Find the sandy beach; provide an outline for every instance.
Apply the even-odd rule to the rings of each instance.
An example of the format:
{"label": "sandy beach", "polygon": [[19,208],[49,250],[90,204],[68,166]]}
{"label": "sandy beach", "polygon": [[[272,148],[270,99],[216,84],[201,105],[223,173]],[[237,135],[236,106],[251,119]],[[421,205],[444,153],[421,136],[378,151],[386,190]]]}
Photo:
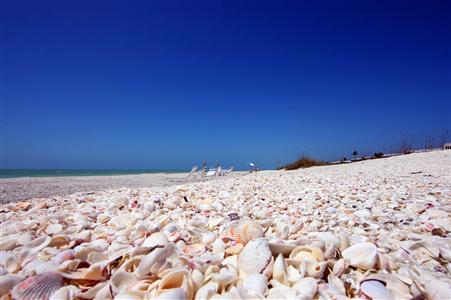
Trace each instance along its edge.
{"label": "sandy beach", "polygon": [[[2,224],[1,254],[2,295],[12,294],[16,299],[23,295],[37,296],[39,286],[45,285],[52,287],[43,292],[49,299],[168,299],[344,299],[351,296],[372,299],[448,299],[451,294],[451,151],[436,151],[342,165],[317,167],[293,171],[266,171],[212,181],[166,186],[101,190],[3,205],[0,220]],[[72,179],[59,177],[55,185]],[[108,186],[108,178],[96,187]]]}
{"label": "sandy beach", "polygon": [[[13,201],[27,200],[33,198],[46,198],[56,196],[65,196],[76,192],[97,191],[113,189],[130,188],[140,188],[160,186],[167,186],[186,183],[188,182],[188,173],[157,173],[153,174],[127,175],[101,176],[76,176],[54,177],[33,177],[11,178],[4,178],[0,179],[1,190],[0,203],[5,203]],[[199,176],[194,180],[198,181],[207,180],[211,180],[211,178],[206,179]],[[232,176],[237,176],[237,172]]]}

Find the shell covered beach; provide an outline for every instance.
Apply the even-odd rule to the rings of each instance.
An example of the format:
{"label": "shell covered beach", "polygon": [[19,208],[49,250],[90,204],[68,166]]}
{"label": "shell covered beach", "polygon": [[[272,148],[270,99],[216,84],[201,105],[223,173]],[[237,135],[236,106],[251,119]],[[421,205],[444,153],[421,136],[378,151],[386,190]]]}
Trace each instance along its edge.
{"label": "shell covered beach", "polygon": [[295,171],[265,171],[223,179],[174,186],[78,193],[67,196],[34,199],[2,205],[0,216],[1,225],[0,260],[1,299],[301,299],[451,299],[451,151],[435,151],[341,165],[318,167]]}

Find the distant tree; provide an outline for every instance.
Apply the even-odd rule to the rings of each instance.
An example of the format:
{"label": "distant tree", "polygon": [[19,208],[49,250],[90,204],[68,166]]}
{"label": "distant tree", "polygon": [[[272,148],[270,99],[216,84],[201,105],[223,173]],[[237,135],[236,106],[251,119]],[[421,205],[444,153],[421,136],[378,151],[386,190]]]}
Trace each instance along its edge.
{"label": "distant tree", "polygon": [[345,157],[343,157],[343,161],[347,161],[347,158]]}
{"label": "distant tree", "polygon": [[358,154],[358,153],[355,149],[352,154],[352,155],[354,158],[355,161],[356,159],[356,158]]}
{"label": "distant tree", "polygon": [[383,158],[384,153],[382,152],[376,152],[378,153],[374,153],[374,158]]}

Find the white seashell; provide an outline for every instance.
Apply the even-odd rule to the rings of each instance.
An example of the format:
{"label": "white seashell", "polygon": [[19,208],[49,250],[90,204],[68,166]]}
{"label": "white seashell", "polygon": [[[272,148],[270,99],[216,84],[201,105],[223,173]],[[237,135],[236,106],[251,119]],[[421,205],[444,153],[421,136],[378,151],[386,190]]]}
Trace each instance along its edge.
{"label": "white seashell", "polygon": [[393,295],[390,292],[387,288],[386,288],[384,283],[378,280],[374,280],[370,279],[369,280],[365,280],[361,282],[360,287],[360,292],[372,299],[384,299],[389,300],[394,299]]}
{"label": "white seashell", "polygon": [[15,273],[20,267],[20,265],[16,257],[13,253],[9,252],[0,252],[0,265],[1,265],[10,273]]}
{"label": "white seashell", "polygon": [[4,275],[0,276],[0,296],[3,296],[9,293],[14,287],[15,286],[24,279],[24,277],[19,275],[11,274],[6,274],[8,275]]}
{"label": "white seashell", "polygon": [[17,244],[21,245],[25,245],[29,243],[33,238],[32,234],[27,232],[28,233],[21,234],[17,239]]}
{"label": "white seashell", "polygon": [[190,272],[186,270],[182,269],[178,269],[167,273],[161,280],[158,285],[158,295],[172,289],[180,288],[184,290],[187,298],[190,299],[193,297],[194,292],[194,288],[193,283]]}
{"label": "white seashell", "polygon": [[363,270],[368,270],[372,268],[376,264],[377,258],[377,249],[374,244],[365,242],[366,243],[362,243],[356,244],[348,248],[342,252],[343,258],[348,261],[350,265],[359,268]]}
{"label": "white seashell", "polygon": [[17,237],[5,237],[7,238],[2,238],[0,241],[0,251],[7,251],[11,250],[15,248],[17,244]]}
{"label": "white seashell", "polygon": [[297,245],[293,243],[287,243],[286,241],[282,240],[272,240],[268,242],[268,244],[273,255],[273,256],[277,256],[280,254],[284,255],[286,258],[297,246]]}
{"label": "white seashell", "polygon": [[305,277],[307,278],[303,278],[298,281],[293,285],[293,289],[295,289],[299,292],[297,300],[298,299],[308,300],[313,299],[317,291],[318,286],[317,284],[317,280],[314,279],[310,277]]}
{"label": "white seashell", "polygon": [[197,292],[194,299],[197,300],[206,300],[210,299],[213,295],[217,293],[219,286],[217,282],[208,282],[208,283],[200,288]]}
{"label": "white seashell", "polygon": [[222,255],[220,256],[224,255],[225,248],[226,246],[224,242],[220,239],[217,239],[211,244],[212,248],[212,252],[213,254]]}
{"label": "white seashell", "polygon": [[163,247],[169,243],[166,235],[162,232],[157,232],[152,234],[147,238],[146,239],[141,246],[144,247],[152,248],[159,247]]}
{"label": "white seashell", "polygon": [[276,259],[274,263],[273,268],[272,278],[285,285],[288,285],[288,275],[287,266],[283,257],[282,254],[279,254]]}
{"label": "white seashell", "polygon": [[58,266],[64,262],[65,261],[70,260],[74,258],[75,252],[73,249],[66,249],[68,250],[64,250],[59,253],[51,259],[51,262]]}
{"label": "white seashell", "polygon": [[256,239],[247,243],[243,249],[238,256],[237,265],[241,277],[248,275],[255,274],[264,274],[269,277],[272,272],[273,259],[272,254],[267,243],[265,239]]}
{"label": "white seashell", "polygon": [[164,292],[153,298],[153,299],[160,300],[185,300],[190,298],[187,298],[187,295],[185,290],[181,288],[173,288]]}
{"label": "white seashell", "polygon": [[267,292],[268,288],[267,283],[267,277],[261,274],[253,274],[251,275],[245,276],[243,279],[242,286],[248,290],[251,290],[262,296],[264,296]]}
{"label": "white seashell", "polygon": [[62,287],[50,296],[49,300],[75,300],[79,296],[81,292],[79,288],[75,286],[71,285],[67,286]]}
{"label": "white seashell", "polygon": [[145,292],[137,291],[123,291],[115,296],[114,300],[143,300],[148,299]]}
{"label": "white seashell", "polygon": [[113,292],[117,294],[121,293],[121,292],[129,289],[138,283],[139,280],[132,274],[124,271],[116,271],[112,276],[110,281],[111,287]]}
{"label": "white seashell", "polygon": [[55,235],[61,233],[63,230],[63,226],[60,224],[52,224],[48,226],[46,230],[46,233],[50,235]]}
{"label": "white seashell", "polygon": [[194,288],[194,292],[198,292],[196,291],[203,285],[204,281],[204,276],[202,272],[197,269],[194,269],[192,272],[192,277]]}
{"label": "white seashell", "polygon": [[136,271],[138,275],[145,275],[151,273],[155,273],[157,270],[157,263],[159,263],[164,260],[171,255],[174,251],[174,246],[171,244],[169,244],[162,248],[157,248],[150,253],[145,256],[141,261],[141,262]]}

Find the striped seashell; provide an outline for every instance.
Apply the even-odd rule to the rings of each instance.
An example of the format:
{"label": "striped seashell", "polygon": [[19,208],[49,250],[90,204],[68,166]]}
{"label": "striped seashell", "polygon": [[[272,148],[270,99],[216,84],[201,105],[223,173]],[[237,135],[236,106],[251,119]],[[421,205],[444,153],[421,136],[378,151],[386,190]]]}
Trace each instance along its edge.
{"label": "striped seashell", "polygon": [[36,276],[30,277],[21,282],[15,286],[12,292],[13,299],[18,300],[48,300],[52,294],[63,286],[63,277],[56,273],[52,272],[48,272]]}
{"label": "striped seashell", "polygon": [[245,245],[251,240],[263,237],[264,235],[262,227],[257,223],[251,220],[245,219],[241,220],[235,221],[230,222],[228,226],[225,229],[222,234],[222,239],[231,239],[238,243]]}

